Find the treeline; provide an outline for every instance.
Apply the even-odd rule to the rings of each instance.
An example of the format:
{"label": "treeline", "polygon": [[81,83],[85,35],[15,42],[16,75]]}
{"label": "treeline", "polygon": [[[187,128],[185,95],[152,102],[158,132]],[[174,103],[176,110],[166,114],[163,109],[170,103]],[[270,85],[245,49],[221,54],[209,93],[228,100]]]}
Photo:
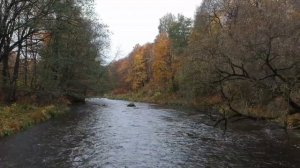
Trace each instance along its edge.
{"label": "treeline", "polygon": [[87,95],[101,92],[103,87],[100,83],[105,69],[101,64],[105,49],[108,45],[108,33],[105,26],[96,19],[93,9],[94,4],[88,0],[79,1],[73,0],[0,0],[0,66],[1,70],[0,83],[0,98],[1,102],[11,103],[19,99],[36,102],[48,102],[56,99],[60,97],[65,97],[72,101],[81,100]]}
{"label": "treeline", "polygon": [[142,46],[136,45],[131,53],[125,58],[112,63],[111,62],[110,69],[111,77],[116,81],[115,92],[119,92],[123,93],[129,91],[135,91],[147,86],[157,91],[166,92],[164,91],[175,92],[179,91],[179,83],[178,74],[183,62],[182,58],[185,58],[184,51],[188,44],[188,38],[191,32],[192,24],[192,20],[181,15],[175,16],[171,14],[168,14],[160,19],[159,34],[156,38],[154,43],[149,43]]}
{"label": "treeline", "polygon": [[113,93],[117,94],[142,91],[146,94],[175,94],[178,98],[182,97],[186,99],[198,103],[205,101],[218,106],[220,110],[224,112],[224,117],[228,118],[241,115],[246,116],[268,118],[275,118],[300,112],[300,39],[300,2],[295,0],[204,0],[201,6],[197,8],[194,21],[181,15],[176,16],[168,14],[160,19],[159,32],[154,42],[142,46],[137,45],[128,57],[111,63],[110,68],[111,79],[116,83]]}

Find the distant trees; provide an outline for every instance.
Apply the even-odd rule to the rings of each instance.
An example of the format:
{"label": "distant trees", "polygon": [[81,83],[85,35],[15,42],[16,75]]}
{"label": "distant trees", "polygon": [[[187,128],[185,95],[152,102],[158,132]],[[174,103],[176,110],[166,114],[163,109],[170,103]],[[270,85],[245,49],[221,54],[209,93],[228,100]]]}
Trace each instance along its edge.
{"label": "distant trees", "polygon": [[145,57],[144,48],[138,45],[137,45],[131,54],[131,56],[129,62],[129,66],[131,67],[129,70],[128,75],[126,80],[130,83],[131,87],[131,89],[135,90],[139,89],[144,86],[147,80],[147,70]]}
{"label": "distant trees", "polygon": [[0,20],[1,24],[0,33],[0,59],[2,71],[1,82],[2,89],[0,92],[1,97],[7,102],[15,101],[17,97],[17,88],[21,89],[18,96],[32,95],[30,94],[40,95],[47,92],[49,98],[53,94],[57,96],[67,96],[72,95],[78,97],[82,97],[90,90],[96,90],[100,85],[95,83],[101,76],[103,69],[101,65],[101,61],[104,49],[107,44],[107,33],[104,25],[100,24],[88,15],[92,12],[86,4],[73,1],[56,1],[52,0],[40,1],[24,0],[26,1],[12,0],[0,1]]}
{"label": "distant trees", "polygon": [[183,54],[185,50],[188,45],[188,40],[191,32],[192,26],[192,20],[189,18],[187,18],[182,15],[178,14],[178,15],[175,20],[171,24],[167,33],[168,34],[172,44],[171,47],[173,55],[174,54],[177,56]]}
{"label": "distant trees", "polygon": [[[116,76],[122,76],[121,80],[125,74],[127,76],[127,80],[123,80],[122,84],[128,82],[131,87],[122,89],[127,89],[137,90],[147,85],[151,85],[156,90],[164,92],[167,91],[172,92],[178,90],[178,82],[176,79],[176,75],[180,67],[180,60],[184,51],[184,49],[188,44],[188,38],[191,28],[191,20],[181,15],[175,16],[171,14],[168,14],[160,19],[159,32],[161,32],[157,36],[153,44],[146,44],[142,46],[137,45],[131,54],[129,54],[129,57],[118,61],[111,64],[111,71],[116,71],[115,68],[119,69],[117,65],[124,67],[123,65],[129,65],[122,71]],[[129,73],[124,73],[127,71]]]}
{"label": "distant trees", "polygon": [[153,81],[157,86],[157,88],[161,88],[163,90],[169,88],[172,81],[172,63],[173,63],[170,46],[170,40],[166,33],[161,33],[161,34],[157,36],[154,47],[154,54],[153,67],[152,65],[153,71]]}
{"label": "distant trees", "polygon": [[193,26],[190,19],[180,15],[176,16],[168,14],[160,19],[159,34],[152,46],[151,77],[148,84],[159,90],[175,92],[179,91],[182,94],[195,99],[215,95],[223,99],[222,108],[233,113],[254,116],[258,113],[264,117],[277,117],[286,113],[292,114],[300,111],[299,83],[300,43],[299,39],[300,29],[299,3],[292,0],[265,0],[259,1],[249,0],[245,1],[227,0],[204,0],[201,6],[197,9]]}

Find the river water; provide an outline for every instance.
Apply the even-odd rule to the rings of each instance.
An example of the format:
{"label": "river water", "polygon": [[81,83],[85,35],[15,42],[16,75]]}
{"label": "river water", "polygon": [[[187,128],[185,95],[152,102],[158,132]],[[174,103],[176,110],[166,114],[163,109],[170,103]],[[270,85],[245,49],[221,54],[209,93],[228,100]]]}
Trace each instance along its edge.
{"label": "river water", "polygon": [[300,167],[300,132],[294,131],[288,133],[271,123],[263,121],[251,121],[247,120],[231,123],[225,135],[222,129],[212,127],[214,123],[205,112],[196,112],[192,110],[179,110],[143,103],[137,103],[135,108],[127,107],[128,102],[124,101],[94,98],[88,100],[86,104],[73,107],[72,112],[65,116],[36,126],[26,131],[0,140],[0,167],[6,168],[13,167],[37,168],[50,167],[56,168],[83,167],[110,167],[115,168],[172,167],[209,167],[213,168],[236,167],[245,167],[258,168],[266,167],[275,168],[279,167],[294,168]]}

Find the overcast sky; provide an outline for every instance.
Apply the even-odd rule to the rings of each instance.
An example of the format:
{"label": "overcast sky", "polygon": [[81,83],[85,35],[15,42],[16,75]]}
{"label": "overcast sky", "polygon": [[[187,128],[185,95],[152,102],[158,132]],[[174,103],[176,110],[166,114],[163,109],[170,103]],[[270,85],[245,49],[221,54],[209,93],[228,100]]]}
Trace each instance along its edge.
{"label": "overcast sky", "polygon": [[167,13],[171,13],[176,14],[180,13],[187,17],[193,18],[197,6],[200,6],[202,0],[95,0],[96,4],[96,11],[103,23],[107,24],[109,26],[109,30],[112,32],[111,41],[111,51],[109,60],[113,59],[118,51],[118,58],[125,57],[133,48],[137,44],[142,44],[153,41],[158,32],[159,19]]}

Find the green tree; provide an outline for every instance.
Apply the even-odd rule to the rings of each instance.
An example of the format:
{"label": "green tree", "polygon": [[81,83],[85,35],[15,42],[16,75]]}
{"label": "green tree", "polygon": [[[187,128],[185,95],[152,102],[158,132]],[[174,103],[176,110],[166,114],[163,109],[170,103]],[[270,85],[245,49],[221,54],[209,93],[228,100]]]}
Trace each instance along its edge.
{"label": "green tree", "polygon": [[172,51],[173,51],[175,55],[179,55],[183,53],[187,47],[188,45],[188,39],[191,31],[192,25],[192,20],[182,15],[178,14],[178,15],[175,21],[173,21],[173,22],[168,29],[169,39],[170,37],[171,41]]}
{"label": "green tree", "polygon": [[90,92],[97,92],[101,85],[98,83],[103,71],[101,64],[103,52],[106,46],[107,32],[106,34],[105,26],[85,17],[80,8],[72,1],[68,1],[66,2],[57,2],[55,9],[56,18],[50,25],[51,38],[50,43],[47,47],[45,47],[41,54],[40,77],[40,83],[43,90],[52,93],[56,96],[64,95],[75,101],[84,99],[85,96]]}

